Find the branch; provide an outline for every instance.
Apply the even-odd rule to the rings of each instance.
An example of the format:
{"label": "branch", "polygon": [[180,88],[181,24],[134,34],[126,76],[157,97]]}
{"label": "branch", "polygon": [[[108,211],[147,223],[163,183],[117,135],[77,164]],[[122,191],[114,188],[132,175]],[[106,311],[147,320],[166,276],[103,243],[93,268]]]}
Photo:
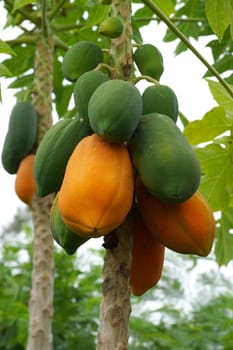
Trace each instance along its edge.
{"label": "branch", "polygon": [[65,51],[67,51],[69,47],[65,42],[58,38],[59,37],[54,36],[54,44],[56,48],[59,48]]}
{"label": "branch", "polygon": [[171,31],[173,31],[176,35],[193,53],[208,69],[218,80],[231,97],[233,98],[233,91],[227,83],[220,75],[216,69],[211,65],[208,62],[199,52],[189,41],[184,35],[169,19],[155,4],[155,3],[150,0],[142,0],[143,3],[148,7],[169,27]]}
{"label": "branch", "polygon": [[54,7],[49,14],[48,17],[50,21],[54,18],[62,7],[63,5],[66,1],[67,0],[60,0]]}
{"label": "branch", "polygon": [[[170,18],[171,23],[172,22],[186,22],[191,23],[206,22],[206,19],[204,18],[192,18],[176,17],[174,16]],[[157,17],[152,17],[147,16],[143,17],[134,17],[133,20],[134,22],[138,22],[151,21],[151,20],[156,21],[161,21],[161,18]]]}
{"label": "branch", "polygon": [[6,42],[10,47],[14,47],[21,44],[34,44],[36,43],[38,39],[38,35],[28,34],[30,35],[22,35],[18,37],[15,39],[6,41]]}
{"label": "branch", "polygon": [[68,30],[80,29],[84,26],[80,24],[58,24],[52,23],[51,26],[52,29],[57,32],[70,31]]}
{"label": "branch", "polygon": [[41,26],[42,32],[44,37],[48,37],[48,33],[49,29],[48,29],[47,12],[47,0],[42,0],[42,11],[41,22]]}

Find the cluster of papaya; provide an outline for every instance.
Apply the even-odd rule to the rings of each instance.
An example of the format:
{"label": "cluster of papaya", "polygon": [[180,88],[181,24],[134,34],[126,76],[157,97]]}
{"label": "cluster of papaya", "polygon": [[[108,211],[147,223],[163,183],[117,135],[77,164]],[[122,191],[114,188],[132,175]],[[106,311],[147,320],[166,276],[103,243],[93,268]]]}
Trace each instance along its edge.
{"label": "cluster of papaya", "polygon": [[29,206],[36,191],[36,182],[35,182],[33,169],[34,165],[35,154],[33,153],[36,142],[37,134],[37,114],[32,104],[28,102],[25,101],[21,102],[17,102],[13,108],[9,119],[8,128],[4,141],[1,160],[4,168],[9,174],[16,174],[15,181],[15,191],[18,197]]}
{"label": "cluster of papaya", "polygon": [[119,227],[131,211],[134,218],[132,230],[132,262],[130,278],[130,289],[134,295],[141,295],[157,283],[161,276],[166,247],[182,254],[208,255],[212,248],[215,232],[215,221],[212,211],[205,200],[198,191],[201,175],[200,165],[194,151],[176,124],[178,116],[178,101],[174,92],[168,85],[162,85],[159,81],[164,69],[162,56],[157,48],[149,44],[142,45],[134,51],[134,63],[142,76],[150,77],[151,85],[141,94],[132,80],[112,79],[105,71],[101,70],[101,64],[104,60],[103,53],[99,46],[89,41],[79,41],[66,52],[62,64],[62,71],[65,78],[74,84],[73,94],[77,115],[71,119],[61,119],[48,130],[37,149],[34,165],[34,174],[38,195],[42,197],[53,193],[57,193],[50,214],[50,226],[55,241],[69,254],[73,254],[79,246],[89,239],[107,235]]}

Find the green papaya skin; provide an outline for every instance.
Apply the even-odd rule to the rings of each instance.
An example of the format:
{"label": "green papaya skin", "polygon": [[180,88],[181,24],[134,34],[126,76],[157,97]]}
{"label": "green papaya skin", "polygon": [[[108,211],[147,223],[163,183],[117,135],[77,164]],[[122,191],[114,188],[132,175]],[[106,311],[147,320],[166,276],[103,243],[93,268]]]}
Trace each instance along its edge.
{"label": "green papaya skin", "polygon": [[71,47],[68,50],[65,54],[62,63],[62,72],[64,77],[69,81],[74,82],[84,73],[93,69],[97,67],[98,64],[103,62],[103,54],[101,48],[97,45],[91,42],[87,41],[79,41]]}
{"label": "green papaya skin", "polygon": [[77,144],[84,137],[92,134],[92,132],[88,126],[81,119],[77,117],[73,119],[65,119],[61,120],[52,126],[47,132],[41,142],[37,150],[35,159],[34,168],[35,181],[37,182],[38,195],[42,197],[55,192],[59,191],[64,175],[67,162]]}
{"label": "green papaya skin", "polygon": [[58,205],[58,197],[59,193],[58,193],[55,198],[50,212],[50,227],[52,235],[54,239],[58,244],[58,245],[64,249],[67,254],[72,255],[75,253],[78,248],[79,247],[87,241],[88,240],[84,238],[79,236],[72,231],[64,224]]}
{"label": "green papaya skin", "polygon": [[159,81],[160,78],[164,70],[163,62],[163,58],[161,52],[154,46],[150,44],[143,44],[137,48],[134,54],[134,60],[139,70],[142,75],[147,75]]}
{"label": "green papaya skin", "polygon": [[73,93],[75,105],[79,115],[83,117],[86,122],[89,123],[88,114],[88,105],[90,98],[97,87],[107,80],[109,80],[109,77],[105,74],[103,72],[99,71],[92,70],[81,75],[76,82],[74,88],[74,93]]}
{"label": "green papaya skin", "polygon": [[192,148],[176,124],[168,116],[155,113],[151,113],[143,116],[132,138],[128,144],[133,163],[143,183],[149,192],[160,200],[169,203],[180,203],[188,199],[195,193],[199,186],[201,174],[200,164]]}
{"label": "green papaya skin", "polygon": [[145,89],[142,95],[143,107],[143,114],[157,113],[166,115],[171,118],[176,123],[178,116],[178,110],[179,110],[177,97],[174,92],[169,86],[160,84],[156,84],[151,86],[150,86]]}
{"label": "green papaya skin", "polygon": [[129,140],[138,124],[142,113],[142,101],[141,96],[137,88],[132,83],[118,79],[114,79],[103,83],[95,90],[90,99],[88,106],[88,112],[90,124],[94,132],[104,139],[109,142],[121,143]]}
{"label": "green papaya skin", "polygon": [[2,153],[1,158],[4,169],[10,174],[15,174],[17,171],[20,163],[23,158],[30,153],[31,153],[36,142],[37,136],[37,114],[32,104],[28,102],[17,102],[13,108],[11,112],[9,121],[8,126],[8,130],[4,141]]}
{"label": "green papaya skin", "polygon": [[107,18],[100,24],[99,29],[99,33],[112,39],[117,38],[123,33],[124,27],[122,21],[117,17],[113,17],[115,16]]}

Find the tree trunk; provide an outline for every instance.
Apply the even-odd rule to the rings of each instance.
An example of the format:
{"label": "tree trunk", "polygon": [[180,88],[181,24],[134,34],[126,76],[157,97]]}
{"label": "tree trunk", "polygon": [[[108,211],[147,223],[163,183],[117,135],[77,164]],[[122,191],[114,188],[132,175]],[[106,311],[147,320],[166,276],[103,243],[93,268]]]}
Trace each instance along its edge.
{"label": "tree trunk", "polygon": [[129,284],[131,261],[131,247],[132,243],[131,234],[131,217],[129,217],[116,232],[109,235],[108,239],[110,242],[106,243],[106,247],[112,244],[112,240],[116,246],[107,248],[106,254],[104,262],[103,272],[102,301],[100,307],[100,315],[99,319],[100,323],[98,338],[97,350],[126,350],[128,347],[128,324],[131,310]]}
{"label": "tree trunk", "polygon": [[[33,261],[32,282],[29,307],[29,329],[27,350],[53,350],[52,330],[53,304],[54,265],[53,254],[53,241],[49,224],[49,215],[50,209],[54,196],[51,195],[44,198],[35,197],[32,204],[32,214],[34,230]],[[47,130],[52,125],[52,102],[51,98],[53,78],[53,41],[42,37],[38,42],[36,48],[34,72],[35,70],[34,87],[34,100],[33,102],[39,117],[38,128],[38,145]]]}
{"label": "tree trunk", "polygon": [[[105,245],[107,249],[103,269],[103,280],[102,301],[100,307],[99,319],[100,323],[98,337],[97,350],[124,350],[128,349],[128,326],[131,309],[129,286],[129,282],[131,263],[131,257],[132,235],[131,231],[132,225],[132,216],[128,215],[127,219],[115,232],[110,234]],[[132,38],[131,17],[131,0],[113,0],[111,7],[111,15],[121,18],[124,28],[123,34],[119,38],[113,39],[110,52],[111,56],[111,63],[117,72],[110,78],[118,78],[128,80],[131,74],[133,61],[132,45],[131,42]],[[110,246],[116,242],[115,248]]]}
{"label": "tree trunk", "polygon": [[[131,309],[129,285],[130,270],[131,264],[131,256],[132,236],[131,232],[132,224],[132,216],[130,214],[122,225],[113,233],[109,235],[106,245],[107,250],[104,262],[103,273],[102,301],[100,306],[98,342],[96,350],[126,350],[128,347],[128,325]],[[131,0],[113,0],[111,7],[111,15],[119,17],[122,21],[124,26],[124,30],[122,34],[119,38],[113,39],[110,52],[111,58],[111,63],[117,72],[110,78],[118,78],[128,80],[131,75],[133,60],[132,46],[131,42],[132,38],[131,17]],[[116,237],[116,247],[112,248],[111,246]]]}

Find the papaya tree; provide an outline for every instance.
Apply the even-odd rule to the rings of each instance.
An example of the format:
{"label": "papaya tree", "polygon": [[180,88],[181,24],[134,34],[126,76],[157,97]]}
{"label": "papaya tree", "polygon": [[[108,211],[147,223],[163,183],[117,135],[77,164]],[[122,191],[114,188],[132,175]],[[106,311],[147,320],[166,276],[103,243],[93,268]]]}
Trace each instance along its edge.
{"label": "papaya tree", "polygon": [[[51,327],[53,312],[53,237],[70,254],[87,240],[102,237],[106,254],[103,266],[103,278],[97,349],[128,349],[128,326],[131,308],[130,295],[140,296],[157,283],[162,273],[165,249],[169,248],[180,254],[193,254],[205,257],[212,251],[215,235],[214,212],[221,212],[216,245],[216,258],[221,265],[232,259],[232,252],[226,248],[232,240],[230,233],[231,223],[232,164],[231,159],[232,97],[231,75],[224,79],[220,74],[228,70],[232,45],[232,1],[154,1],[146,0],[134,3],[129,0],[111,1],[45,1],[32,3],[28,0],[3,0],[7,16],[6,26],[19,28],[19,35],[14,39],[1,43],[2,51],[13,56],[0,64],[1,75],[16,77],[9,87],[17,89],[17,102],[11,114],[2,154],[3,167],[11,174],[16,174],[18,180],[17,193],[31,208],[34,227],[34,241],[32,283],[29,307],[29,328],[27,349],[51,349],[53,345]],[[181,40],[176,50],[177,54],[188,48],[207,68],[206,76],[217,78],[208,80],[211,92],[219,105],[207,113],[202,120],[191,122],[179,112],[179,106],[175,91],[160,82],[164,69],[163,56],[156,46],[145,43],[140,30],[155,20],[164,22],[168,29],[164,40]],[[217,39],[209,42],[216,63],[211,66],[189,41],[190,37],[197,38],[214,34]],[[33,110],[36,125],[26,120],[22,107]],[[142,93],[136,85],[143,80],[149,85]],[[34,161],[24,168],[24,159],[35,154]],[[60,121],[53,126],[52,111],[56,112]],[[178,115],[184,127],[184,132],[176,124]]]}

